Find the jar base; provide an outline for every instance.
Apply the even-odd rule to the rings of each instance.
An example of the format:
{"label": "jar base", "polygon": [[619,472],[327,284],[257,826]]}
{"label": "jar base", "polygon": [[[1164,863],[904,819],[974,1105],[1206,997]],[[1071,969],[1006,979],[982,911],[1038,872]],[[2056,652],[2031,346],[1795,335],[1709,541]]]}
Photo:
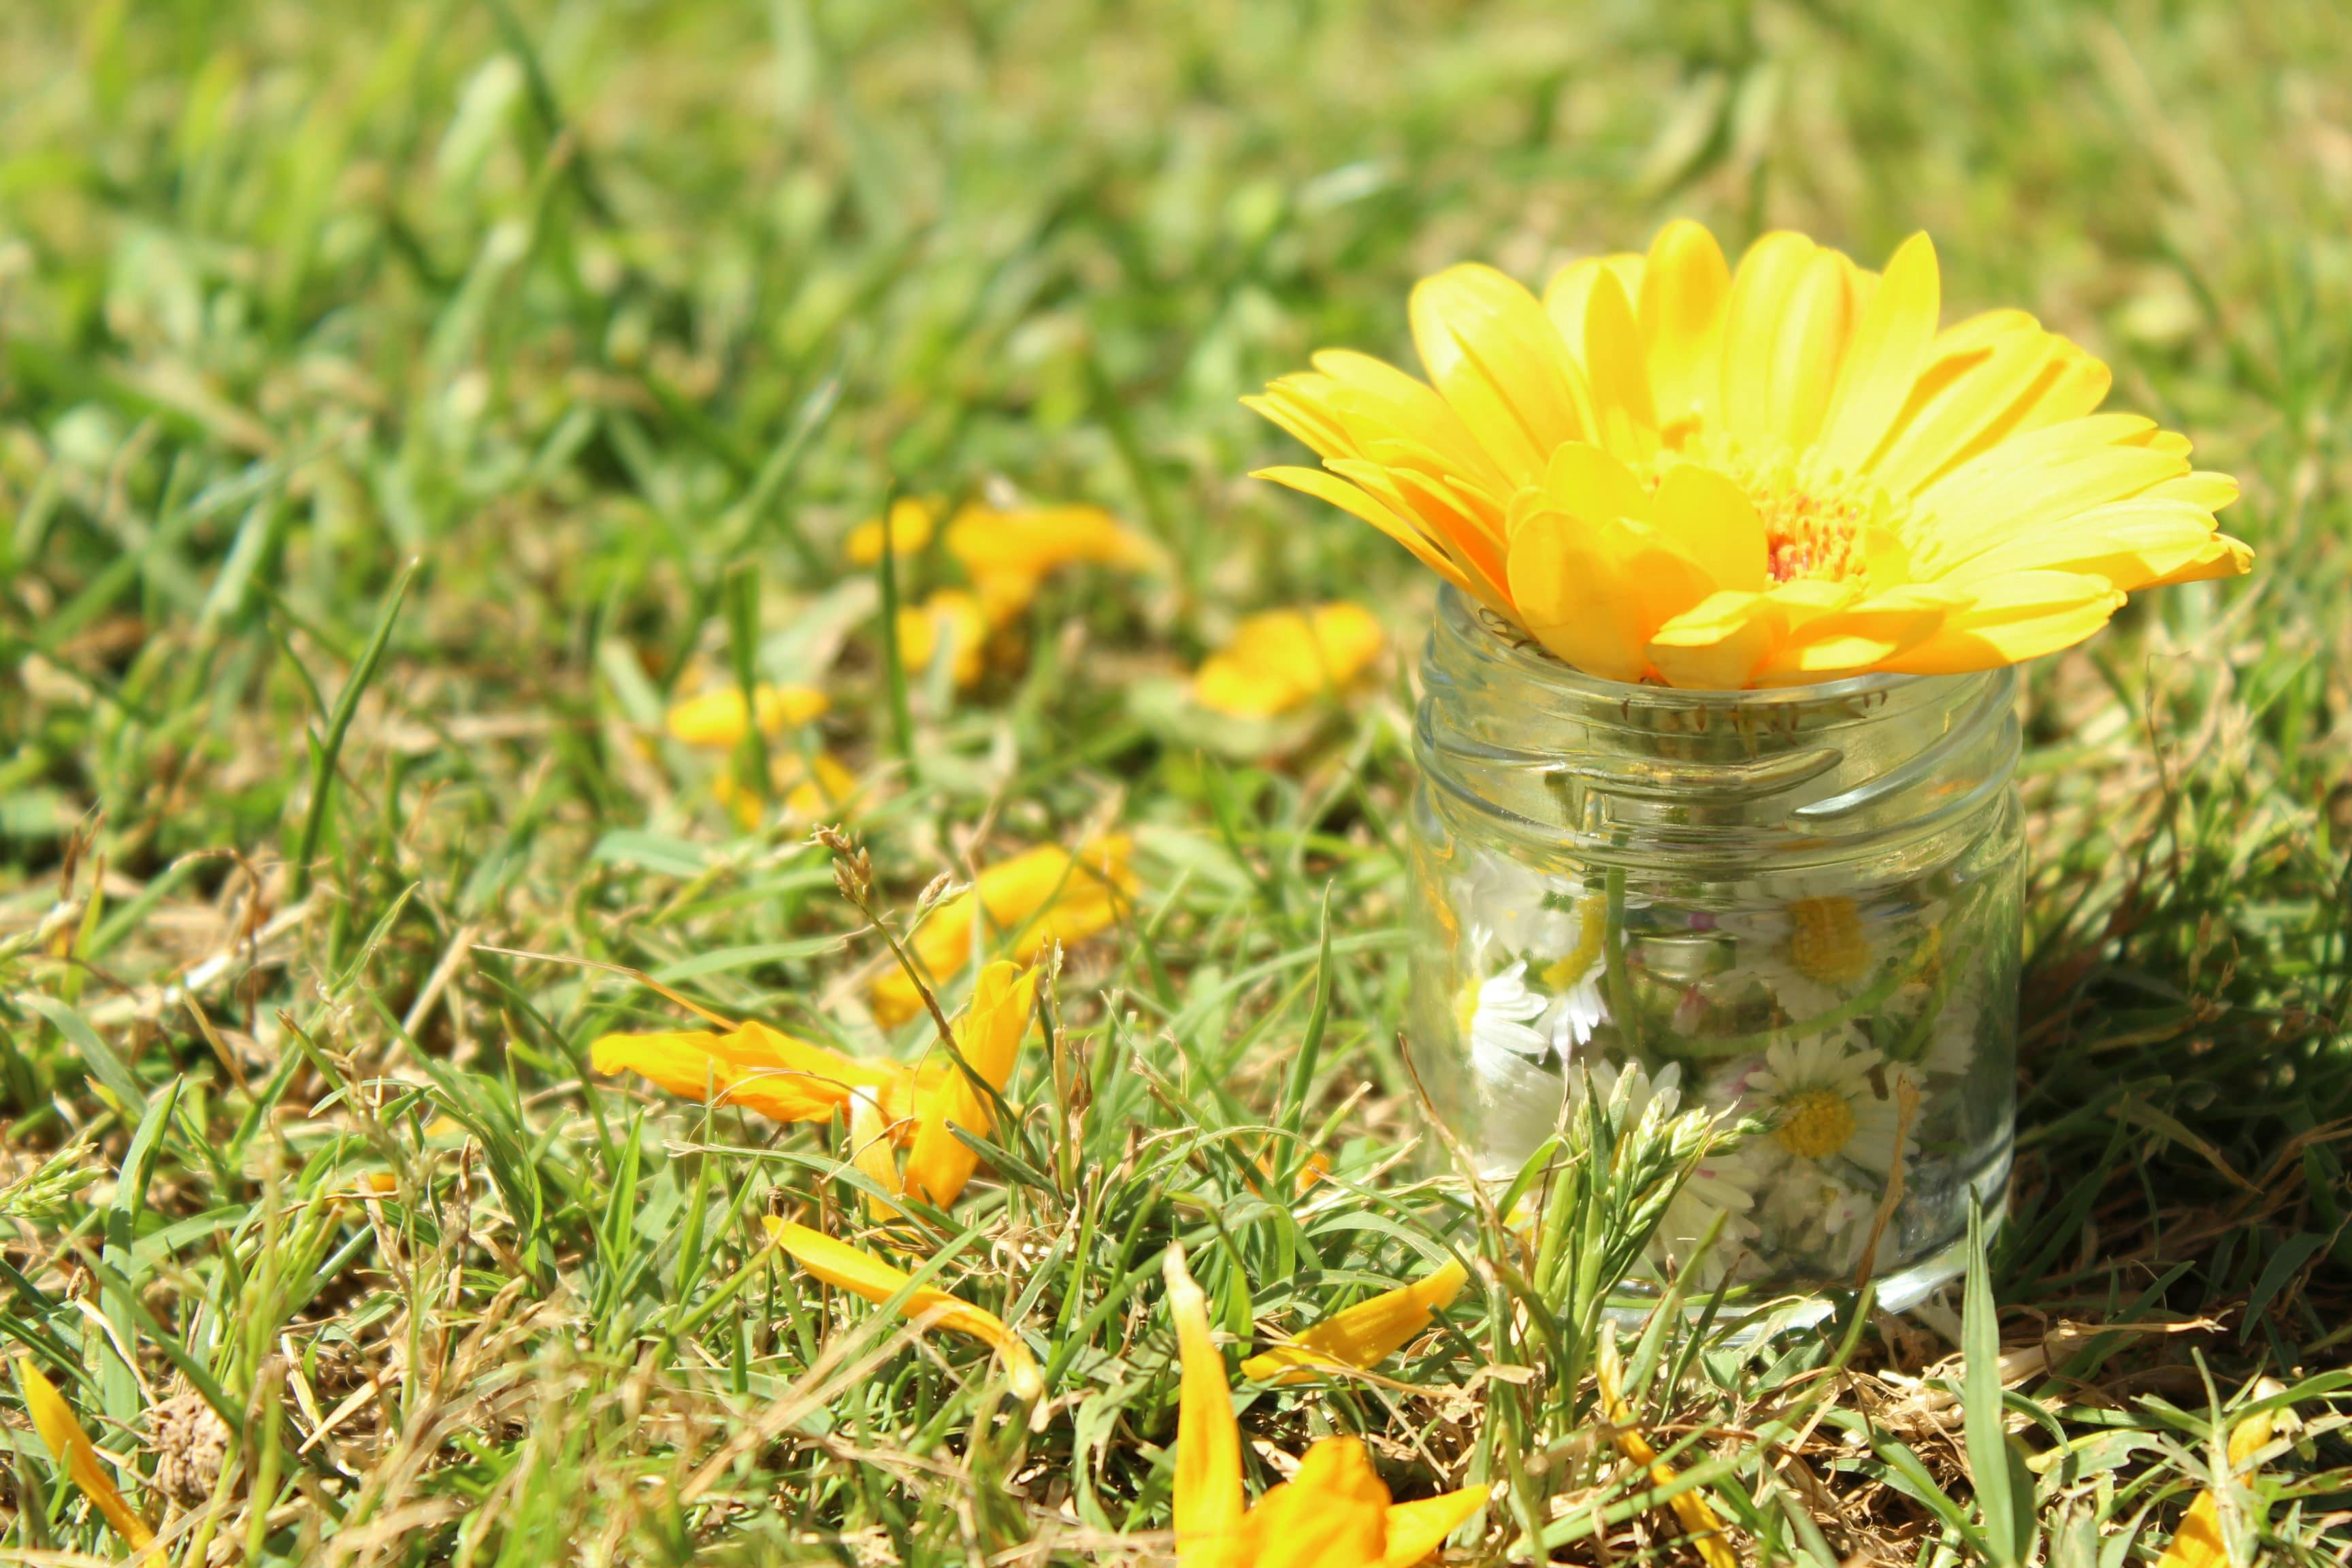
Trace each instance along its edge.
{"label": "jar base", "polygon": [[[1727,1348],[1747,1349],[1781,1332],[1811,1328],[1832,1317],[1848,1295],[1844,1292],[1779,1297],[1743,1306],[1727,1303],[1717,1321],[1729,1325],[1719,1342]],[[1875,1311],[1906,1312],[1967,1271],[1969,1247],[1964,1234],[1936,1253],[1875,1279]],[[1979,1198],[1986,1204],[1984,1242],[1989,1248],[2007,1220],[2009,1162],[2005,1157],[1989,1180],[1978,1183]],[[1646,1325],[1654,1308],[1631,1302],[1611,1308],[1607,1314],[1621,1331],[1637,1331]],[[1685,1319],[1695,1321],[1706,1303],[1686,1300]]]}

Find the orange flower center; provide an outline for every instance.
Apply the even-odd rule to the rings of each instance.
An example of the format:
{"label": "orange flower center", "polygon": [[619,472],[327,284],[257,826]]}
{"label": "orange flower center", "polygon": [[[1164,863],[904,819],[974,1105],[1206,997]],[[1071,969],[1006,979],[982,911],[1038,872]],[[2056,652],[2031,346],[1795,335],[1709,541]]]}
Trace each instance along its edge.
{"label": "orange flower center", "polygon": [[1775,584],[1804,579],[1843,581],[1865,578],[1868,572],[1867,537],[1872,530],[1892,528],[1897,509],[1884,489],[1867,475],[1814,471],[1814,466],[1782,451],[1759,457],[1741,449],[1732,438],[1719,434],[1696,443],[1688,454],[1738,483],[1758,512],[1766,534],[1768,575]]}
{"label": "orange flower center", "polygon": [[1848,1098],[1833,1089],[1822,1088],[1802,1091],[1783,1101],[1783,1117],[1773,1136],[1791,1153],[1804,1159],[1819,1159],[1842,1150],[1853,1135],[1857,1121]]}
{"label": "orange flower center", "polygon": [[1787,955],[1790,965],[1806,977],[1826,985],[1846,985],[1862,978],[1870,969],[1872,954],[1858,907],[1851,897],[1832,896],[1793,900],[1784,909],[1789,923]]}

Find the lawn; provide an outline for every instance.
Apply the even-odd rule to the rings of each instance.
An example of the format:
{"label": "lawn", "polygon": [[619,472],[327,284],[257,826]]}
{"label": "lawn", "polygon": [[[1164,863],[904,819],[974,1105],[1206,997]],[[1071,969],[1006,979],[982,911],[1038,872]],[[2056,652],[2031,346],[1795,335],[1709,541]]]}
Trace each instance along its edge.
{"label": "lawn", "polygon": [[[1361,1434],[1397,1499],[1500,1483],[1450,1549],[1457,1561],[1696,1563],[1696,1497],[1742,1563],[2152,1563],[2210,1482],[2233,1561],[2338,1562],[2352,1543],[2352,32],[2338,4],[1373,4],[1367,0],[21,0],[0,10],[0,1562],[110,1560],[126,1550],[22,1414],[31,1377],[61,1390],[172,1563],[1000,1563],[1167,1557],[1180,1380],[1162,1258],[1180,1242],[1237,1355],[1458,1256],[1475,1266],[1442,1327],[1370,1374],[1252,1389],[1239,1416],[1252,1497],[1326,1435]],[[1451,1182],[1399,1041],[1414,673],[1433,581],[1371,530],[1247,474],[1302,452],[1237,401],[1332,344],[1412,363],[1403,301],[1414,278],[1475,258],[1536,285],[1575,257],[1637,247],[1678,215],[1740,244],[1790,226],[1877,265],[1915,229],[1937,241],[1947,312],[2019,305],[2112,363],[2115,405],[2154,416],[2245,487],[2224,522],[2258,552],[2252,577],[2155,593],[2026,679],[2030,891],[2018,1169],[2009,1217],[1969,1283],[1899,1319],[1844,1298],[1826,1322],[1743,1347],[1675,1313],[1622,1331],[1619,1408],[1591,1375],[1605,1347],[1554,1322],[1508,1228]],[[1117,839],[1129,879],[1102,931],[1064,950],[970,1190],[884,1222],[881,1179],[834,1127],[701,1106],[591,1062],[600,1037],[752,1017],[854,1057],[915,1058],[933,1024],[877,1020],[876,985],[936,879]],[[895,496],[1106,507],[1151,556],[1062,570],[999,625],[969,681],[889,612],[957,579],[946,552],[859,551],[852,533]],[[1257,610],[1360,602],[1384,633],[1367,679],[1273,721],[1206,713],[1187,681]],[[1012,1323],[1045,1390],[1017,1399],[1003,1355],[825,1288],[769,1240],[766,1215],[856,1238]],[[672,706],[765,682],[816,688],[827,712],[730,751],[678,738]],[[855,783],[841,806],[761,799],[822,749]],[[2273,1436],[2234,1479],[2224,1445],[2263,1411]]]}

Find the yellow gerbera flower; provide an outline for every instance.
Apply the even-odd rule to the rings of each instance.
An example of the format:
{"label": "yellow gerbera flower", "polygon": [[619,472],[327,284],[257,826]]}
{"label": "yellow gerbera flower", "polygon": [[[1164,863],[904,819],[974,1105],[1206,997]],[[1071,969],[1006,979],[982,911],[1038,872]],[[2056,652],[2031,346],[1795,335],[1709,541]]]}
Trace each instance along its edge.
{"label": "yellow gerbera flower", "polygon": [[1195,679],[1194,698],[1202,707],[1235,717],[1259,719],[1278,715],[1354,682],[1380,654],[1384,639],[1379,625],[1369,610],[1353,603],[1335,602],[1306,610],[1276,610],[1249,616],[1240,624],[1230,645],[1203,662]]}
{"label": "yellow gerbera flower", "polygon": [[2019,310],[1987,311],[1940,331],[1937,258],[1924,234],[1900,247],[1882,277],[1796,233],[1767,234],[1732,271],[1708,231],[1685,220],[1663,229],[1648,251],[1574,263],[1538,299],[1490,267],[1460,265],[1421,282],[1411,299],[1412,331],[1433,386],[1359,353],[1330,352],[1246,402],[1321,454],[1325,468],[1265,469],[1261,474],[1362,517],[1566,662],[1602,678],[1714,689],[1811,682],[1877,670],[1936,675],[1996,667],[2072,645],[2102,626],[2132,589],[2247,572],[2252,552],[2216,529],[2213,514],[2238,494],[2228,476],[2190,470],[2188,440],[2136,416],[2095,413],[2112,379],[2105,364]]}
{"label": "yellow gerbera flower", "polygon": [[[1010,953],[1019,963],[1032,962],[1053,940],[1073,944],[1114,924],[1129,902],[1135,882],[1126,865],[1130,843],[1124,835],[1102,837],[1076,856],[1054,845],[1025,852],[982,871],[975,886],[937,907],[907,944],[929,977],[937,982],[959,973],[972,956],[975,919],[984,916],[990,934],[1019,932]],[[889,1026],[912,1016],[923,1006],[915,982],[895,965],[874,982],[870,1001],[876,1019]]]}
{"label": "yellow gerbera flower", "polygon": [[812,1228],[767,1215],[762,1221],[772,1238],[814,1278],[879,1305],[898,1300],[899,1315],[926,1326],[941,1328],[981,1340],[996,1351],[1015,1397],[1033,1403],[1044,1396],[1044,1380],[1030,1348],[999,1317],[934,1287],[912,1287],[912,1276],[885,1261]]}
{"label": "yellow gerbera flower", "polygon": [[1487,1500],[1487,1488],[1474,1486],[1413,1503],[1393,1504],[1360,1440],[1349,1437],[1327,1438],[1310,1448],[1292,1479],[1268,1490],[1254,1508],[1245,1503],[1241,1470],[1240,1440],[1223,1360],[1213,1341],[1204,1295],[1185,1268],[1181,1248],[1171,1245],[1162,1268],[1179,1339],[1181,1373],[1172,1510],[1181,1568],[1408,1568],[1424,1559]]}
{"label": "yellow gerbera flower", "polygon": [[131,1506],[109,1473],[99,1450],[59,1391],[37,1366],[28,1354],[18,1358],[17,1368],[26,1405],[55,1466],[65,1473],[121,1539],[135,1551],[143,1552],[155,1539],[152,1529]]}

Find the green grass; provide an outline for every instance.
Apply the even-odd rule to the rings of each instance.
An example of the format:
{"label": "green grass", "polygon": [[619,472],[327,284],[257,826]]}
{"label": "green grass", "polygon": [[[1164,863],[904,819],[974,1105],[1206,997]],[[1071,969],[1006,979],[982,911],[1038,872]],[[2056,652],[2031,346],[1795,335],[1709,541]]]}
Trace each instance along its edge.
{"label": "green grass", "polygon": [[[2033,669],[2026,779],[2034,847],[2021,1165],[2012,1219],[1975,1286],[1908,1321],[1845,1315],[1748,1355],[1670,1334],[1628,1346],[1630,1395],[1675,1463],[1704,1482],[1748,1562],[2152,1561],[2264,1375],[2294,1406],[2253,1481],[2273,1561],[2327,1562],[2352,1539],[2352,702],[2347,418],[2352,368],[2352,37],[2331,0],[2149,5],[1121,4],[38,3],[0,13],[0,1341],[39,1360],[103,1444],[152,1476],[160,1405],[192,1391],[229,1430],[224,1479],[165,1526],[173,1563],[997,1562],[1165,1550],[1172,1432],[1176,1391],[1158,1260],[1181,1238],[1227,1329],[1265,1338],[1493,1237],[1388,1160],[1421,1124],[1396,1052],[1408,679],[1430,588],[1370,531],[1242,476],[1290,448],[1234,400],[1326,343],[1406,357],[1403,294],[1417,274],[1479,256],[1528,279],[1692,213],[1733,242],[1790,224],[1876,260],[1915,227],[1936,234],[1954,307],[2022,304],[2114,363],[2119,404],[2160,416],[2248,487],[2229,524],[2262,552],[2253,581],[2154,594],[2089,646]],[[1142,886],[1131,927],[1068,955],[1051,1047],[1027,1058],[997,1171],[932,1226],[945,1281],[1020,1323],[1046,1361],[1055,1403],[1031,1432],[977,1350],[821,1295],[759,1247],[759,1215],[813,1203],[848,1225],[856,1195],[826,1136],[682,1107],[586,1070],[594,1036],[683,1016],[598,963],[665,975],[710,1005],[879,1051],[851,980],[881,949],[795,833],[741,834],[657,722],[667,691],[755,670],[823,679],[829,741],[889,795],[856,825],[898,910],[935,877],[1114,818],[1134,832]],[[1328,1393],[1256,1394],[1244,1429],[1286,1454],[1327,1431],[1368,1433],[1399,1496],[1509,1477],[1477,1551],[1497,1560],[1696,1561],[1594,1428],[1591,1395],[1490,1269],[1419,1360]],[[1171,548],[1171,577],[1057,582],[979,693],[887,679],[876,583],[843,564],[839,540],[892,486],[1107,503]],[[1254,754],[1178,712],[1168,686],[1250,609],[1345,594],[1377,605],[1394,636],[1386,687]],[[0,1558],[117,1547],[50,1464],[0,1393]],[[1254,1161],[1315,1139],[1337,1165],[1307,1202],[1269,1200]],[[1993,1347],[2024,1371],[1995,1413]]]}

